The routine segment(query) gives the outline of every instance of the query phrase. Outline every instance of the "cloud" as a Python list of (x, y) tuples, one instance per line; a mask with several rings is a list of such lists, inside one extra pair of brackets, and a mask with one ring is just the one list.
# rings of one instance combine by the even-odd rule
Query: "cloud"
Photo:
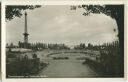
[[(30, 34), (29, 38), (29, 42), (36, 42), (61, 43), (65, 43), (69, 45), (79, 44), (80, 42), (87, 43), (89, 42), (97, 44), (101, 44), (105, 42), (111, 42), (116, 39), (117, 39), (117, 32), (114, 32), (113, 29), (117, 29), (116, 21), (107, 16), (103, 14), (92, 14), (89, 16), (83, 16), (82, 14), (83, 10), (79, 10), (79, 9), (75, 11), (70, 10), (70, 6), (61, 6), (57, 5), (59, 6), (48, 6), (37, 9), (30, 11), (29, 9), (28, 14), (28, 30)], [(22, 34), (24, 30), (24, 16), (20, 17), (22, 18), (15, 18), (15, 19), (11, 21), (6, 23), (7, 25), (7, 42), (13, 42), (17, 43), (19, 41), (23, 41), (23, 36)]]

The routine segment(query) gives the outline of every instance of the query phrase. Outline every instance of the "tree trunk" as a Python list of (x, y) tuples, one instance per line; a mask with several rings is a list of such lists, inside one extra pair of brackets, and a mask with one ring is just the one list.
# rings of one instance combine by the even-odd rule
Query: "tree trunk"
[[(117, 71), (118, 76), (123, 77), (124, 77), (124, 8), (122, 8), (121, 7), (120, 12), (116, 18), (115, 18), (117, 23), (118, 29), (119, 45), (119, 54), (116, 55), (118, 55), (118, 59), (116, 60), (119, 60), (115, 63), (118, 63), (118, 71), (117, 69), (118, 73)], [(122, 7), (124, 7), (123, 5)]]

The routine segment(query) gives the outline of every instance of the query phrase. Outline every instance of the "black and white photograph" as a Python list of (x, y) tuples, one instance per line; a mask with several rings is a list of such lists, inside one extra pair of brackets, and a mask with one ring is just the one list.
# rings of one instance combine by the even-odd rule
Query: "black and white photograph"
[(97, 5), (84, 4), (80, 5), (5, 5), (5, 9), (6, 39), (6, 78), (64, 78), (120, 78), (124, 78), (124, 5), (120, 4), (116, 5), (116, 4), (110, 5), (106, 4), (102, 5)]

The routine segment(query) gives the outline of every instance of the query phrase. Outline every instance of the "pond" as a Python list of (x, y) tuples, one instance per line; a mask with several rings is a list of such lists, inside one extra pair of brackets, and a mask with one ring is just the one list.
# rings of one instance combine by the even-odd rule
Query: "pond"
[[(77, 60), (76, 57), (77, 57), (81, 57), (80, 56), (80, 53), (79, 56), (78, 56), (77, 52), (76, 54), (74, 53), (70, 54), (68, 53), (64, 53), (66, 54), (60, 54), (58, 55), (59, 54), (52, 56), (55, 57), (61, 57), (61, 56), (62, 55), (62, 57), (68, 57), (70, 58), (65, 60), (64, 59), (54, 60), (50, 59), (49, 61), (48, 59), (49, 64), (48, 67), (47, 67), (44, 69), (40, 71), (39, 75), (42, 76), (48, 77), (51, 78), (80, 78), (93, 77), (97, 77), (98, 75), (96, 72), (89, 68), (89, 66), (85, 64), (84, 65), (81, 63), (85, 61), (83, 60)], [(82, 54), (81, 54), (82, 57), (84, 55)]]

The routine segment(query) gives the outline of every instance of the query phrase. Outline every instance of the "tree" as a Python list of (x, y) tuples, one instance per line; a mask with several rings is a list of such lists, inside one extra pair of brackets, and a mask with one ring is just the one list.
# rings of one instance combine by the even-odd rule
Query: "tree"
[[(80, 5), (82, 6), (78, 5), (80, 6), (71, 6), (71, 10), (74, 10), (78, 8), (76, 7), (85, 9), (85, 12), (83, 12), (83, 15), (86, 16), (90, 15), (90, 13), (101, 14), (102, 13), (106, 15), (111, 17), (112, 18), (116, 20), (118, 26), (119, 32), (118, 36), (120, 41), (124, 39), (124, 37), (122, 37), (122, 36), (124, 32), (124, 5), (101, 5), (103, 6), (99, 5)], [(115, 29), (112, 30), (115, 31)]]
[(25, 10), (30, 9), (28, 10), (33, 10), (33, 9), (41, 7), (40, 5), (34, 5), (36, 6), (30, 5), (26, 5), (22, 6), (14, 5), (13, 6), (7, 5), (6, 8), (6, 20), (10, 20), (9, 21), (15, 18), (16, 17), (21, 17), (22, 15), (22, 11)]
[[(83, 12), (83, 15), (86, 16), (90, 15), (90, 13), (100, 14), (101, 13), (111, 17), (113, 19), (115, 19), (118, 27), (118, 32), (119, 42), (120, 48), (118, 59), (119, 57), (119, 62), (118, 62), (120, 66), (119, 65), (120, 68), (119, 73), (120, 71), (119, 75), (120, 73), (123, 77), (124, 71), (124, 5), (83, 5), (79, 6), (71, 6), (71, 10), (76, 10), (77, 8), (81, 8), (85, 9), (85, 12)], [(115, 29), (112, 30), (115, 31)]]

